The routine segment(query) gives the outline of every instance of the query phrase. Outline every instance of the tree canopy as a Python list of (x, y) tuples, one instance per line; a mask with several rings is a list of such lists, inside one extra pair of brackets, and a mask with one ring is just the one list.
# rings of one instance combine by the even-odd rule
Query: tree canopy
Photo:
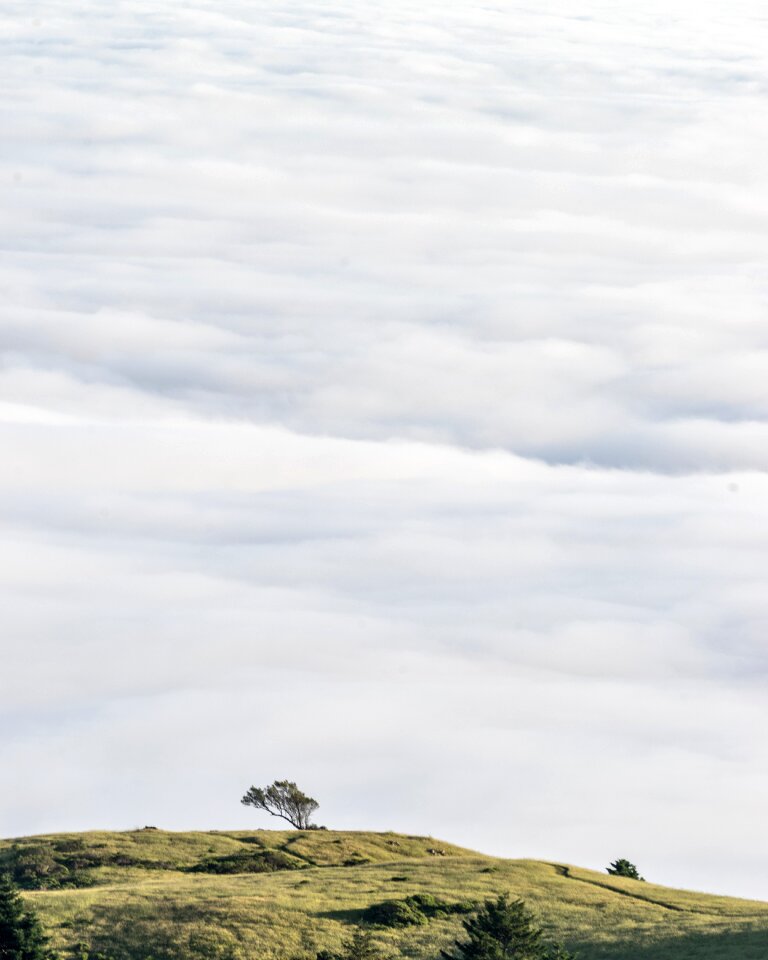
[(607, 874), (643, 881), (645, 879), (640, 875), (636, 866), (627, 859), (619, 859), (612, 862), (607, 869)]
[(8, 875), (4, 874), (0, 876), (0, 959), (5, 960), (55, 960), (55, 955), (49, 947), (47, 938), (44, 934), (34, 911), (26, 908), (18, 891)]
[(276, 781), (266, 788), (251, 786), (242, 799), (242, 803), (265, 811), (271, 815), (285, 820), (298, 829), (308, 829), (312, 827), (311, 816), (319, 807), (318, 802), (303, 793), (294, 782), (286, 780)]
[(441, 951), (442, 960), (573, 960), (572, 956), (560, 943), (549, 943), (544, 938), (543, 930), (538, 926), (522, 900), (512, 900), (504, 894), (495, 899), (487, 900), (473, 917), (462, 922), (468, 939), (455, 941), (452, 952)]

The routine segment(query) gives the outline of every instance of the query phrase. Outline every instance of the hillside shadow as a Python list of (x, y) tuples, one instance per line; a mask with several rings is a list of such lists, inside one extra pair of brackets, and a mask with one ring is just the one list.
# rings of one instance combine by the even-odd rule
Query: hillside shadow
[(640, 936), (635, 940), (608, 945), (596, 945), (585, 942), (572, 944), (581, 960), (766, 960), (768, 956), (768, 929), (748, 929), (743, 930), (707, 933), (691, 933), (665, 938), (652, 938), (647, 935)]

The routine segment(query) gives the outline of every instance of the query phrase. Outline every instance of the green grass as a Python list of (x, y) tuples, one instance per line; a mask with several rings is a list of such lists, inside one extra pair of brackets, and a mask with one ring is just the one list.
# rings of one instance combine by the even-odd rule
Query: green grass
[[(392, 834), (321, 831), (248, 831), (181, 833), (149, 830), (120, 833), (97, 832), (16, 840), (17, 846), (62, 846), (90, 859), (87, 888), (27, 892), (58, 947), (66, 951), (78, 940), (110, 953), (118, 960), (262, 960), (313, 958), (318, 949), (338, 947), (370, 904), (427, 892), (447, 901), (479, 900), (504, 892), (524, 898), (549, 933), (578, 951), (581, 960), (756, 960), (768, 958), (768, 904), (680, 891), (560, 864), (488, 858), (433, 839)], [(437, 918), (425, 926), (376, 931), (376, 940), (391, 957), (435, 958), (460, 930), (459, 918)], [(217, 875), (188, 872), (202, 860), (274, 849), (290, 855), (297, 869), (245, 875)], [(6, 856), (14, 841), (0, 841), (0, 858)]]

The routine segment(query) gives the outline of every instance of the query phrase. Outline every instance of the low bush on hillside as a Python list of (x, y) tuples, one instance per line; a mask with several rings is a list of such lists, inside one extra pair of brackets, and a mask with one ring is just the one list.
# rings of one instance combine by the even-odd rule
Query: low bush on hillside
[(8, 873), (20, 888), (28, 890), (43, 890), (70, 889), (92, 886), (95, 882), (94, 869), (103, 866), (130, 866), (136, 864), (132, 858), (92, 846), (86, 846), (80, 839), (62, 839), (55, 842), (48, 841), (31, 844), (16, 844), (0, 851), (0, 870)]
[(392, 927), (405, 927), (405, 926), (426, 924), (429, 920), (424, 913), (407, 900), (391, 900), (370, 906), (364, 913), (363, 917), (366, 922), (379, 926)]
[(189, 868), (189, 872), (215, 874), (229, 874), (268, 873), (283, 870), (293, 870), (306, 868), (306, 864), (289, 855), (278, 850), (262, 850), (255, 853), (247, 851), (206, 859)]
[(429, 894), (416, 894), (401, 900), (389, 900), (370, 906), (363, 914), (363, 922), (386, 927), (401, 927), (425, 924), (431, 919), (472, 912), (474, 905), (468, 902), (451, 903), (439, 899)]
[(28, 890), (56, 889), (62, 886), (75, 886), (72, 873), (54, 854), (53, 849), (48, 845), (40, 845), (20, 847), (16, 845), (0, 852), (0, 870), (7, 873), (18, 887)]

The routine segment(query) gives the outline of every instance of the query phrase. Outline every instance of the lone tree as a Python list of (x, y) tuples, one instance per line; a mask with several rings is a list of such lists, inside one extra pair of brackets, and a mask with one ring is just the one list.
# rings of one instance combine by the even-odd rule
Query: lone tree
[(607, 874), (643, 881), (645, 879), (640, 875), (636, 866), (626, 859), (619, 859), (611, 863), (607, 870)]
[(245, 805), (250, 805), (258, 809), (264, 810), (273, 816), (279, 817), (287, 821), (297, 829), (310, 829), (312, 825), (310, 819), (319, 806), (318, 802), (304, 794), (293, 781), (277, 781), (265, 788), (257, 788), (252, 786), (243, 797), (241, 802)]
[(34, 912), (25, 908), (19, 892), (8, 875), (4, 874), (0, 876), (0, 959), (5, 960), (55, 960), (56, 956), (49, 946), (38, 919)]
[(549, 943), (545, 941), (542, 929), (535, 924), (534, 919), (522, 900), (511, 900), (504, 894), (495, 899), (486, 900), (473, 918), (463, 921), (468, 940), (454, 942), (454, 952), (440, 951), (443, 960), (573, 960), (573, 956), (560, 943)]

